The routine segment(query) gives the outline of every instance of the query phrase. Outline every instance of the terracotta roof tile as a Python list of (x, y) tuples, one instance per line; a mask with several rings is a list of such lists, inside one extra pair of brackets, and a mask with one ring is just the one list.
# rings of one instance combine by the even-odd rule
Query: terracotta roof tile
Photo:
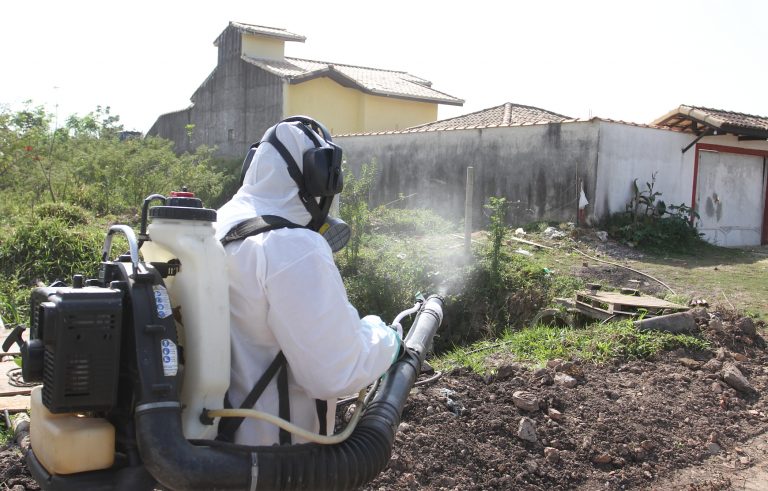
[(735, 112), (703, 107), (689, 106), (695, 109), (704, 112), (730, 125), (738, 127), (768, 130), (768, 117), (759, 116)]
[(757, 137), (768, 137), (768, 117), (759, 116), (736, 112), (697, 106), (682, 105), (654, 121), (654, 124), (668, 127), (673, 130), (703, 134), (707, 128), (720, 130), (724, 132)]
[(406, 129), (404, 132), (413, 131), (426, 131), (446, 129), (471, 128), (477, 128), (529, 124), (560, 122), (572, 120), (573, 118), (535, 107), (510, 103), (506, 103), (501, 105), (459, 116), (417, 126)]
[(436, 90), (431, 87), (431, 82), (405, 72), (327, 62), (287, 57), (282, 61), (259, 59), (243, 56), (243, 60), (261, 68), (285, 79), (290, 83), (299, 83), (319, 77), (329, 77), (344, 85), (355, 88), (374, 95), (387, 96), (433, 102), (451, 105), (462, 105), (465, 101)]
[[(534, 122), (511, 122), (508, 124), (489, 124), (486, 122), (481, 121), (473, 122), (468, 120), (466, 124), (454, 126), (450, 125), (443, 127), (436, 124), (444, 121), (448, 121), (464, 117), (461, 116), (439, 121), (435, 123), (430, 123), (401, 130), (396, 130), (376, 132), (351, 133), (334, 135), (334, 137), (365, 136), (417, 133), (423, 133), (439, 131), (467, 130), (476, 129), (499, 128), (509, 128), (544, 125), (556, 123), (572, 124), (581, 123), (589, 123), (597, 121), (645, 128), (665, 130), (669, 132), (670, 128), (648, 124), (630, 122), (599, 117), (594, 117), (587, 119), (566, 119), (558, 120), (554, 119), (549, 121), (545, 120), (541, 120)], [(464, 116), (470, 116), (477, 113), (472, 113)], [(478, 111), (480, 113), (488, 110)]]

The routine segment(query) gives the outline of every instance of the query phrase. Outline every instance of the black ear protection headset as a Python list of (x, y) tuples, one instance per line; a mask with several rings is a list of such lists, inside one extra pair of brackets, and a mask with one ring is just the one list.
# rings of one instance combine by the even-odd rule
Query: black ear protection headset
[[(293, 116), (283, 120), (268, 130), (260, 142), (252, 145), (243, 163), (240, 184), (242, 185), (251, 161), (259, 145), (265, 142), (272, 144), (286, 162), (289, 174), (298, 186), (300, 199), (312, 218), (307, 227), (317, 232), (323, 224), (328, 214), (334, 196), (343, 190), (342, 160), (342, 149), (334, 143), (328, 130), (320, 123), (306, 116)], [(276, 130), (279, 123), (299, 122), (297, 126), (316, 146), (305, 151), (303, 155), (303, 173), (289, 151), (277, 137)], [(317, 136), (322, 136), (323, 142)], [(320, 198), (319, 203), (315, 198)]]

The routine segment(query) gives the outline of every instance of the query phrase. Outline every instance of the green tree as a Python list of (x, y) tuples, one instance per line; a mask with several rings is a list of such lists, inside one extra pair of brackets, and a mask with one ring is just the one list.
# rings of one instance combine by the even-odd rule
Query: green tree
[(207, 205), (219, 201), (225, 181), (224, 175), (213, 163), (213, 148), (201, 147), (194, 152), (178, 156), (174, 153), (171, 142), (153, 137), (121, 141), (120, 134), (123, 128), (119, 121), (119, 116), (112, 115), (109, 107), (99, 107), (84, 116), (70, 115), (62, 127), (51, 126), (52, 117), (41, 107), (26, 107), (19, 112), (0, 111), (0, 190), (4, 202), (11, 201), (28, 207), (48, 201), (70, 203), (83, 207), (99, 215), (114, 214), (135, 211), (147, 195), (155, 193), (167, 194), (184, 186), (197, 193)]

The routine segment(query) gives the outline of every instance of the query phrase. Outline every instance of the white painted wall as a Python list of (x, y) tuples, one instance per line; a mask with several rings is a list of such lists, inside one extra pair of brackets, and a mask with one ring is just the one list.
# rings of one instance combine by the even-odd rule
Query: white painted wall
[(545, 124), (505, 127), (371, 135), (353, 135), (336, 137), (353, 172), (357, 173), (362, 163), (376, 162), (379, 177), (371, 194), (373, 206), (391, 202), (401, 196), (412, 197), (398, 204), (414, 208), (432, 208), (443, 216), (460, 219), (463, 215), (467, 166), (473, 166), (475, 178), (473, 223), (481, 228), (487, 218), (484, 206), (490, 197), (506, 197), (512, 205), (508, 215), (509, 224), (518, 226), (537, 220), (575, 221), (578, 213), (578, 180), (582, 180), (587, 196), (594, 192), (598, 124), (591, 121), (556, 124)]
[[(632, 196), (632, 182), (636, 178), (641, 189), (656, 175), (654, 190), (667, 205), (693, 205), (692, 200), (696, 146), (682, 152), (695, 139), (694, 135), (667, 130), (594, 119), (590, 121), (555, 124), (410, 133), (341, 136), (337, 138), (353, 171), (357, 171), (362, 163), (376, 161), (379, 172), (372, 196), (373, 204), (389, 203), (401, 196), (411, 196), (404, 205), (410, 207), (431, 207), (445, 216), (462, 217), (464, 208), (466, 166), (475, 166), (475, 223), (482, 227), (484, 205), (489, 196), (505, 196), (516, 205), (509, 215), (511, 223), (516, 225), (542, 219), (572, 221), (576, 219), (578, 197), (577, 178), (583, 182), (589, 204), (586, 216), (594, 224), (614, 213), (624, 211)], [(704, 138), (699, 142), (768, 151), (768, 141), (741, 141), (731, 135)], [(759, 208), (765, 199), (753, 191), (746, 206)], [(755, 168), (750, 166), (748, 180), (758, 179)]]
[(684, 155), (681, 151), (695, 138), (691, 135), (665, 130), (601, 121), (599, 133), (597, 172), (597, 196), (588, 198), (594, 207), (590, 216), (603, 218), (613, 213), (624, 211), (632, 196), (632, 182), (637, 177), (640, 190), (644, 189), (655, 173), (656, 179), (653, 190), (663, 193), (657, 198), (669, 205), (691, 204), (693, 180), (694, 148), (689, 149)]
[(712, 151), (700, 150), (697, 185), (697, 209), (701, 218), (697, 221), (697, 228), (703, 233), (707, 241), (722, 246), (753, 246), (761, 244), (765, 196), (766, 166), (765, 157)]

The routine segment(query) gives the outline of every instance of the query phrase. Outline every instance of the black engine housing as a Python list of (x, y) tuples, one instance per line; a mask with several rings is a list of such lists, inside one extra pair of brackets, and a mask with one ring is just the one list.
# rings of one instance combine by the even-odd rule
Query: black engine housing
[[(23, 375), (26, 381), (43, 381), (42, 395), (45, 406), (53, 413), (92, 411), (109, 411), (116, 403), (122, 323), (123, 293), (118, 290), (93, 286), (82, 287), (50, 287), (36, 288), (31, 295), (31, 314), (30, 347), (38, 346), (28, 351), (23, 367), (28, 367)], [(38, 347), (42, 340), (42, 351)]]

